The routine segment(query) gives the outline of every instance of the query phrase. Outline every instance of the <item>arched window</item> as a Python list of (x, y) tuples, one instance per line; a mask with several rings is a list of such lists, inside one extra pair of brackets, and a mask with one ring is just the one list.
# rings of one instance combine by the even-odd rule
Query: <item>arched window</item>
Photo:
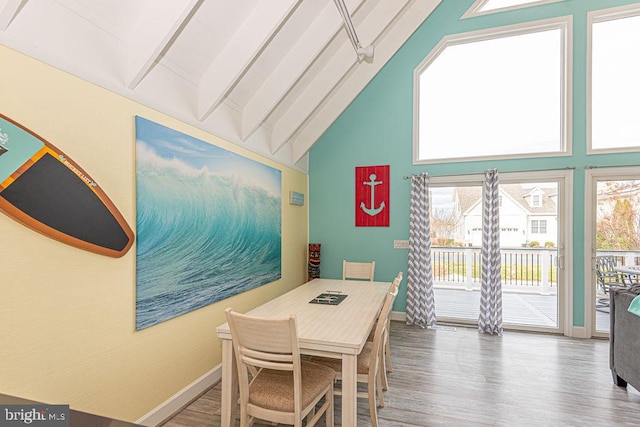
[(463, 16), (465, 18), (489, 13), (500, 12), (525, 7), (560, 1), (563, 0), (476, 0), (476, 1)]

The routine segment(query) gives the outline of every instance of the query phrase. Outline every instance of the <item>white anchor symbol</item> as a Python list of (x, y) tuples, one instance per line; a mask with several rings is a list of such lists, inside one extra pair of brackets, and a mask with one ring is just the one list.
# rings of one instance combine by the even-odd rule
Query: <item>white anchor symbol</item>
[(375, 204), (375, 186), (383, 183), (380, 181), (374, 181), (377, 177), (376, 174), (370, 174), (370, 181), (366, 182), (362, 184), (371, 186), (371, 208), (367, 208), (364, 202), (361, 202), (360, 206), (362, 210), (366, 213), (371, 216), (375, 216), (376, 215), (383, 210), (385, 206), (385, 202), (383, 201), (378, 208), (374, 208)]

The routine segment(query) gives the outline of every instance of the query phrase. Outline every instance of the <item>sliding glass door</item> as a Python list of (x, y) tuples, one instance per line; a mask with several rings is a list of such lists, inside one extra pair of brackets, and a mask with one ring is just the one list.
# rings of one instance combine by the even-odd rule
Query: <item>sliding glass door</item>
[[(512, 329), (557, 331), (562, 332), (564, 328), (562, 302), (564, 298), (562, 269), (565, 255), (566, 230), (564, 218), (567, 173), (559, 172), (556, 177), (549, 173), (542, 174), (525, 173), (501, 175), (499, 188), (501, 263), (501, 275), (503, 295), (503, 320), (505, 327)], [(439, 322), (462, 323), (476, 323), (479, 315), (481, 276), (480, 266), (482, 239), (482, 183), (467, 177), (432, 178), (431, 202), (432, 253), (437, 316)]]
[(606, 336), (609, 332), (609, 291), (611, 286), (624, 286), (638, 281), (639, 276), (627, 273), (640, 263), (640, 168), (602, 168), (587, 171), (588, 192), (587, 203), (588, 209), (587, 234), (590, 250), (590, 264), (587, 269), (588, 273), (587, 301), (586, 308), (592, 336)]

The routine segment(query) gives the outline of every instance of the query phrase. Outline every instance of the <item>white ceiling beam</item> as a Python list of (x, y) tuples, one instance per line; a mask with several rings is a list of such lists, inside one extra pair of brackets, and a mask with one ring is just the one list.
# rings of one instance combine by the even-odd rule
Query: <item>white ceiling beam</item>
[[(338, 91), (334, 90), (320, 105), (305, 123), (299, 134), (294, 135), (290, 142), (292, 161), (296, 162), (304, 156), (322, 135), (348, 106), (411, 35), (430, 14), (442, 0), (412, 0), (412, 3), (405, 8), (396, 20), (385, 32), (385, 36), (380, 38), (375, 43), (375, 58), (373, 63), (352, 68), (351, 72), (340, 85)], [(371, 36), (376, 33), (373, 27), (362, 25), (357, 29), (362, 35), (363, 40), (372, 40)], [(379, 7), (387, 7), (390, 2), (384, 1), (371, 14), (376, 13)]]
[(127, 55), (127, 88), (134, 89), (151, 69), (163, 51), (175, 36), (201, 0), (172, 0), (160, 2), (151, 1), (136, 26), (141, 31), (133, 31), (130, 37)]
[(200, 80), (198, 91), (198, 116), (201, 121), (205, 120), (235, 85), (271, 38), (276, 31), (289, 16), (301, 0), (278, 1), (268, 0), (262, 0), (253, 10), (221, 52), (205, 71)]
[(332, 59), (317, 75), (304, 90), (288, 107), (282, 114), (279, 120), (273, 124), (270, 142), (270, 153), (275, 153), (283, 147), (298, 129), (339, 82), (356, 63), (351, 43), (347, 39), (342, 45)]
[(3, 8), (0, 12), (0, 31), (4, 31), (8, 28), (10, 24), (24, 6), (28, 0), (8, 0)]
[[(291, 49), (265, 81), (260, 88), (243, 108), (240, 133), (241, 139), (246, 140), (262, 123), (265, 119), (300, 78), (339, 30), (342, 28), (343, 22), (335, 4), (329, 0), (318, 16), (300, 38), (296, 42)], [(351, 12), (357, 9), (363, 0), (348, 0), (347, 6)]]
[[(318, 73), (316, 78), (312, 80), (302, 93), (289, 105), (286, 111), (281, 114), (281, 118), (274, 124), (270, 142), (270, 149), (273, 154), (285, 144), (325, 98), (348, 73), (354, 65), (358, 63), (357, 56), (354, 56), (352, 44), (347, 40), (340, 47), (329, 63)], [(393, 2), (382, 2), (363, 19), (359, 26), (359, 31), (366, 36), (363, 43), (370, 44), (383, 32), (386, 27), (402, 10), (410, 0), (397, 0)], [(375, 67), (375, 64), (362, 64), (361, 67)], [(381, 64), (378, 59), (374, 57), (374, 63)]]

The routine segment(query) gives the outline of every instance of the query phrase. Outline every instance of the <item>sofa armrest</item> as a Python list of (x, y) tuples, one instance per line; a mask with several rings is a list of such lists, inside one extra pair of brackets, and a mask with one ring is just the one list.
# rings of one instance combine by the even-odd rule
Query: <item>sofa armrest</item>
[(612, 289), (610, 293), (610, 367), (612, 372), (614, 383), (620, 386), (624, 386), (629, 382), (636, 390), (640, 388), (640, 355), (640, 317), (627, 311), (631, 302), (640, 292), (640, 286), (635, 286), (628, 288), (620, 288)]

